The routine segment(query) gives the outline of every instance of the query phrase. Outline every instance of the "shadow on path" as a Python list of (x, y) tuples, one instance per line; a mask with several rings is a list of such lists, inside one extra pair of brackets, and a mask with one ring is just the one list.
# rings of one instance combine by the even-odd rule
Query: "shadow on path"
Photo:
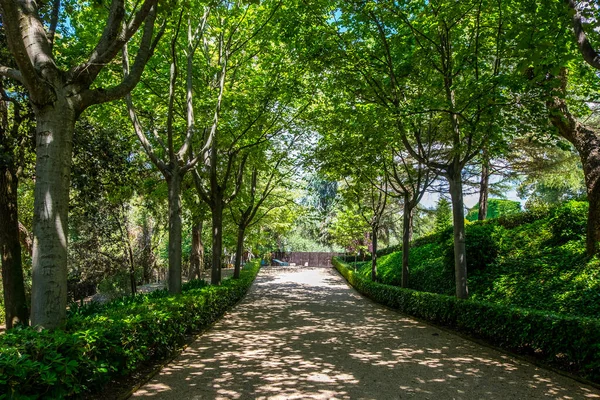
[(345, 281), (332, 269), (298, 267), (282, 268), (264, 267), (247, 297), (212, 329), (202, 336), (149, 382), (134, 394), (134, 398), (177, 399), (398, 399), (411, 398), (434, 399), (521, 399), (547, 398), (574, 399), (600, 398), (600, 392), (568, 378), (514, 359), (503, 354), (414, 320), (366, 300), (346, 285)]

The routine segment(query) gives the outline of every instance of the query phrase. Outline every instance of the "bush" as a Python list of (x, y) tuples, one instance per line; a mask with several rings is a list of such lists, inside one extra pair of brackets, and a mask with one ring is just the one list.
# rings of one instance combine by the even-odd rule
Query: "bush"
[[(494, 199), (488, 199), (488, 207), (487, 212), (486, 219), (495, 218), (502, 216), (507, 216), (517, 214), (521, 212), (521, 204), (517, 201), (502, 199)], [(479, 214), (479, 203), (477, 203), (467, 214), (465, 218), (469, 221), (473, 222), (478, 220)]]
[(121, 299), (102, 306), (86, 306), (70, 312), (65, 330), (45, 331), (37, 332), (34, 328), (14, 329), (0, 337), (0, 399), (13, 398), (63, 398), (100, 388), (112, 378), (130, 373), (147, 361), (166, 357), (185, 341), (186, 336), (207, 327), (242, 298), (252, 283), (259, 269), (258, 263), (253, 263), (243, 270), (239, 280), (225, 280), (221, 286), (208, 286), (198, 283), (190, 283), (181, 295), (170, 295), (165, 291), (158, 291), (145, 295)]
[[(498, 237), (501, 237), (503, 228), (495, 224), (472, 223), (467, 225), (465, 229), (466, 237), (465, 245), (466, 249), (467, 269), (468, 273), (484, 269), (488, 265), (496, 261), (499, 251), (499, 246)], [(445, 254), (445, 265), (454, 270), (454, 253), (453, 240), (449, 240), (445, 244), (446, 249)]]
[(533, 355), (561, 368), (574, 372), (596, 382), (600, 382), (600, 321), (596, 319), (559, 315), (551, 313), (516, 308), (471, 300), (460, 300), (450, 296), (411, 290), (373, 282), (355, 273), (345, 264), (334, 258), (333, 263), (337, 270), (360, 292), (373, 300), (411, 315), (434, 323), (450, 327), (486, 340), (493, 344), (514, 351)]
[(553, 236), (553, 240), (555, 244), (563, 244), (571, 240), (582, 240), (585, 238), (587, 222), (588, 202), (570, 201), (556, 208), (551, 211), (550, 222), (551, 229)]

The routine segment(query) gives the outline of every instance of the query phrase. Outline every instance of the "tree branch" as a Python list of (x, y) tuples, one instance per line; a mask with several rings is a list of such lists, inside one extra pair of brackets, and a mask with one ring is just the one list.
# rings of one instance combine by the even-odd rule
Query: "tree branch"
[(140, 8), (128, 24), (124, 22), (126, 12), (124, 2), (124, 0), (112, 0), (108, 20), (102, 35), (96, 46), (90, 55), (87, 61), (73, 68), (70, 72), (73, 79), (87, 87), (93, 82), (102, 70), (118, 53), (122, 48), (131, 38), (139, 28), (144, 21), (148, 24), (147, 17), (153, 22), (156, 16), (156, 9), (158, 0), (145, 0)]
[[(130, 93), (125, 96), (125, 99), (129, 115), (131, 121), (135, 132), (145, 151), (153, 163), (160, 169), (163, 174), (167, 174), (167, 167), (163, 161), (158, 158), (151, 144), (148, 140), (144, 132), (144, 130), (137, 116)], [(123, 66), (124, 74), (127, 78), (129, 74), (129, 66), (127, 48), (127, 44), (123, 48)]]
[(10, 78), (15, 80), (21, 83), (24, 83), (23, 77), (20, 71), (16, 69), (3, 66), (0, 65), (0, 76), (2, 76)]
[[(38, 15), (38, 6), (32, 1), (0, 0), (0, 5), (2, 9), (2, 22), (8, 45), (20, 72), (17, 74), (6, 69), (2, 75), (7, 76), (10, 72), (11, 77), (20, 81), (27, 87), (33, 103), (42, 104), (52, 100), (54, 95), (47, 82), (54, 82), (58, 74), (58, 70), (51, 55), (51, 50), (46, 40), (39, 40), (40, 37), (46, 39), (46, 33), (43, 24)], [(17, 79), (20, 74), (21, 78)]]
[(59, 16), (60, 5), (61, 1), (59, 0), (53, 0), (49, 30), (48, 29), (47, 38), (51, 50), (53, 48), (55, 33), (57, 28)]
[[(130, 92), (137, 84), (141, 78), (141, 76), (148, 61), (153, 54), (156, 47), (166, 28), (166, 23), (163, 23), (158, 33), (153, 40), (154, 27), (157, 14), (155, 6), (153, 6), (147, 16), (140, 46), (130, 71), (118, 85), (106, 89), (102, 88), (85, 90), (81, 96), (81, 110), (95, 104), (100, 104), (122, 98)], [(126, 42), (121, 45), (120, 50), (125, 46)]]
[(573, 28), (578, 47), (585, 61), (595, 69), (600, 70), (600, 54), (593, 48), (583, 28), (582, 16), (576, 5), (575, 0), (565, 0), (569, 8), (574, 11), (573, 20)]

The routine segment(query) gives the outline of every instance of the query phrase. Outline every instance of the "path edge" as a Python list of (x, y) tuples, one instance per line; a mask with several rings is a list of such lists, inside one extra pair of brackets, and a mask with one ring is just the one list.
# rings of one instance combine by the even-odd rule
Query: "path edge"
[(247, 297), (253, 287), (262, 268), (261, 267), (255, 276), (246, 293), (221, 316), (203, 329), (191, 335), (191, 338), (182, 346), (173, 352), (170, 356), (160, 363), (147, 374), (143, 377), (130, 389), (117, 397), (116, 400), (126, 400), (132, 397), (134, 393), (147, 383), (165, 367), (172, 362), (187, 349), (190, 345), (196, 341), (208, 331), (212, 329), (215, 325), (221, 321)]
[(531, 364), (537, 367), (553, 372), (557, 374), (574, 380), (578, 382), (594, 388), (600, 391), (600, 384), (588, 380), (579, 376), (570, 373), (547, 364), (540, 360), (533, 357), (521, 354), (515, 353), (506, 349), (496, 346), (486, 341), (453, 329), (404, 313), (397, 309), (378, 302), (374, 300), (357, 290), (343, 275), (334, 265), (331, 269), (335, 274), (339, 275), (349, 288), (370, 302), (384, 308), (392, 311), (402, 316), (413, 319), (419, 322), (436, 328), (444, 332), (458, 336), (461, 338), (506, 355), (519, 361)]

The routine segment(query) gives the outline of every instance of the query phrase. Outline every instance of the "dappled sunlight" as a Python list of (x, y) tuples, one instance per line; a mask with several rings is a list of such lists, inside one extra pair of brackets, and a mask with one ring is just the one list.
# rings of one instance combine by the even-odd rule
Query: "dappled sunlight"
[(564, 377), (511, 358), (495, 351), (412, 319), (366, 300), (349, 288), (336, 272), (328, 268), (282, 267), (265, 267), (261, 272), (245, 300), (136, 393), (133, 397), (148, 397), (164, 399), (388, 399), (408, 397), (435, 398), (538, 398), (548, 396), (561, 399), (600, 398), (599, 391)]

